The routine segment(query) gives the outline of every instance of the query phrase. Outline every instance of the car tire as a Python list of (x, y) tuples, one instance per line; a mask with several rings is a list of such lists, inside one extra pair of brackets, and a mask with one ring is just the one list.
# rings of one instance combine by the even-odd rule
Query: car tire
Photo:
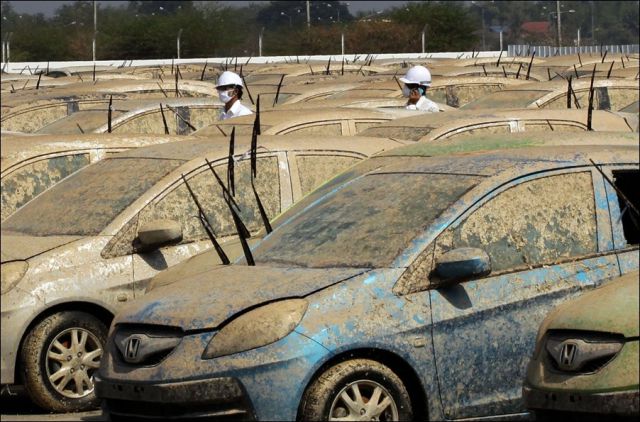
[(107, 335), (107, 327), (99, 319), (88, 313), (77, 311), (64, 311), (46, 317), (35, 326), (26, 337), (20, 352), (21, 366), (23, 370), (25, 389), (34, 403), (45, 410), (57, 412), (69, 412), (90, 410), (98, 407), (99, 401), (95, 394), (92, 375), (98, 370)]
[[(345, 418), (355, 420), (411, 420), (413, 416), (411, 400), (407, 390), (400, 378), (389, 368), (376, 361), (365, 359), (353, 359), (336, 364), (320, 375), (307, 389), (303, 397), (300, 420), (331, 420), (335, 418)], [(369, 404), (374, 396), (378, 396), (376, 400), (378, 408)], [(378, 407), (386, 401), (387, 407)]]

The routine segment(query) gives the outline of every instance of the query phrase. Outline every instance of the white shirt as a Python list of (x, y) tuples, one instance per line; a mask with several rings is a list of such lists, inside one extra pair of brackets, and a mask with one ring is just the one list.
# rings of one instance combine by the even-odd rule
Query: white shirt
[(236, 100), (229, 110), (225, 112), (224, 107), (221, 112), (219, 119), (224, 120), (235, 117), (254, 114), (249, 108), (248, 108), (241, 104), (240, 100)]
[(438, 105), (434, 102), (423, 96), (422, 95), (416, 104), (408, 104), (405, 109), (412, 110), (417, 110), (427, 112), (440, 112)]

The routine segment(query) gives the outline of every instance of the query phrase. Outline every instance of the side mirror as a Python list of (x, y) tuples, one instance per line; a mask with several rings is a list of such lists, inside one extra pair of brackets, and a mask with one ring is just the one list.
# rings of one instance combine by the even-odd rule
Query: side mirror
[(437, 288), (449, 285), (474, 277), (486, 275), (491, 272), (491, 265), (490, 258), (484, 250), (476, 248), (458, 248), (445, 253), (437, 260), (433, 277), (431, 284)]
[(181, 241), (183, 237), (181, 224), (173, 220), (153, 220), (142, 225), (138, 231), (138, 239), (142, 248), (146, 251), (159, 248), (159, 247), (174, 243), (177, 243)]

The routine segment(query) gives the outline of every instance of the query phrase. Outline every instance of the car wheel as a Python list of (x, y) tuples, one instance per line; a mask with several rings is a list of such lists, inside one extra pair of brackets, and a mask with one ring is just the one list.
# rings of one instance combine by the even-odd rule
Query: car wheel
[(21, 361), (24, 372), (25, 388), (34, 403), (46, 410), (60, 412), (82, 411), (98, 407), (99, 402), (94, 393), (93, 373), (98, 370), (107, 334), (107, 327), (99, 319), (85, 312), (67, 311), (51, 315), (37, 324), (27, 336), (21, 350)]
[(364, 420), (385, 421), (412, 420), (413, 414), (410, 397), (404, 385), (398, 376), (387, 367), (375, 361), (366, 359), (355, 359), (340, 363), (330, 368), (314, 381), (304, 394), (301, 415), (301, 420)]

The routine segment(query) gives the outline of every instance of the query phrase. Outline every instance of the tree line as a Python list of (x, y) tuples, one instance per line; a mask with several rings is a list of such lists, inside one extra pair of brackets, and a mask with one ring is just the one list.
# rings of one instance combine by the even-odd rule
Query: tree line
[[(117, 7), (103, 3), (97, 5), (97, 33), (94, 34), (93, 1), (78, 1), (60, 6), (52, 17), (36, 14), (17, 13), (10, 2), (2, 1), (2, 41), (10, 40), (11, 61), (42, 61), (91, 60), (94, 35), (96, 42), (96, 58), (100, 60), (172, 58), (177, 56), (177, 38), (180, 33), (180, 57), (187, 58), (257, 56), (260, 48), (258, 39), (262, 38), (262, 55), (340, 54), (343, 34), (345, 53), (417, 53), (422, 51), (422, 32), (425, 31), (426, 52), (467, 51), (482, 49), (495, 50), (499, 48), (498, 31), (503, 30), (505, 50), (508, 43), (532, 43), (552, 44), (555, 37), (555, 1), (475, 1), (437, 1), (402, 3), (383, 11), (362, 12), (353, 17), (344, 2), (331, 0), (310, 2), (310, 22), (307, 22), (306, 1), (273, 1), (263, 5), (254, 3), (245, 7), (230, 7), (217, 2), (169, 1), (129, 1), (126, 6)], [(629, 44), (638, 43), (638, 1), (586, 2), (562, 1), (563, 37), (570, 46), (578, 26), (582, 31), (583, 43)], [(521, 26), (525, 21), (549, 21), (551, 30), (545, 34), (531, 34), (523, 32)]]

